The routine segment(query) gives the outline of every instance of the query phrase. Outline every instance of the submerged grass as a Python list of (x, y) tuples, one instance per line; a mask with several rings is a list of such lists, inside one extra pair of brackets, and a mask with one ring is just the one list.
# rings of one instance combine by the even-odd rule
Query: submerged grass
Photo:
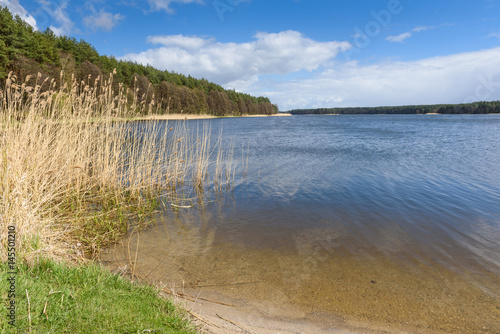
[[(75, 266), (64, 264), (58, 264), (51, 260), (44, 259), (35, 261), (31, 266), (23, 265), (19, 266), (16, 278), (16, 316), (15, 327), (5, 321), (7, 313), (6, 303), (1, 303), (0, 310), (2, 317), (0, 324), (0, 333), (155, 333), (195, 333), (193, 326), (189, 324), (187, 317), (176, 308), (171, 301), (158, 297), (158, 291), (152, 287), (133, 283), (117, 275), (112, 274), (94, 264)], [(0, 282), (0, 291), (9, 291), (5, 264), (0, 264), (2, 275)]]

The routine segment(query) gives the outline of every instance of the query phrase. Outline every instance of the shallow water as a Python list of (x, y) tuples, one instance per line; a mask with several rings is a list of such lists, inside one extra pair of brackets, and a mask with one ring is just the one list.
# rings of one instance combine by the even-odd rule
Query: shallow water
[[(219, 119), (209, 121), (215, 141), (222, 126), (226, 145), (234, 144), (235, 181), (233, 190), (219, 195), (211, 202), (174, 212), (168, 211), (157, 217), (158, 224), (131, 239), (132, 253), (137, 252), (136, 270), (149, 280), (178, 285), (220, 285), (214, 291), (264, 304), (269, 314), (279, 305), (295, 305), (302, 315), (323, 312), (364, 320), (397, 323), (449, 332), (499, 332), (500, 302), (499, 291), (500, 257), (500, 115), (358, 115), (352, 116), (309, 116)], [(127, 263), (125, 250), (116, 248), (103, 255), (103, 260)], [(188, 126), (195, 130), (203, 121), (189, 121)], [(221, 283), (247, 283), (225, 286)]]

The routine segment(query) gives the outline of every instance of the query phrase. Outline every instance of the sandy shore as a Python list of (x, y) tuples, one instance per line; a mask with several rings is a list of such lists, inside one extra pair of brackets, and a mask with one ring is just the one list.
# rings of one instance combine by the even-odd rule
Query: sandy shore
[(171, 114), (151, 115), (140, 117), (136, 117), (132, 120), (186, 120), (205, 119), (222, 118), (245, 117), (274, 117), (293, 116), (288, 113), (278, 113), (280, 114), (268, 115), (263, 115), (265, 114), (257, 115), (231, 116), (227, 116), (221, 117), (212, 115), (204, 114)]
[[(262, 303), (239, 298), (232, 298), (218, 292), (204, 290), (206, 291), (189, 291), (195, 299), (175, 297), (176, 304), (185, 310), (191, 315), (191, 319), (202, 333), (217, 334), (236, 334), (240, 333), (277, 334), (367, 334), (443, 334), (427, 329), (421, 330), (409, 327), (397, 326), (391, 327), (381, 323), (355, 321), (325, 313), (318, 312), (306, 314), (290, 306), (279, 306)], [(171, 294), (161, 293), (166, 298), (172, 298)]]

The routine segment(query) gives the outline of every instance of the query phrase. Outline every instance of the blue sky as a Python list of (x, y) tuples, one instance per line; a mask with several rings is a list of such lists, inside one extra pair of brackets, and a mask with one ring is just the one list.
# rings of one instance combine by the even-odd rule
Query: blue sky
[(49, 27), (57, 33), (83, 39), (95, 46), (100, 53), (138, 62), (200, 78), (204, 77), (225, 87), (252, 94), (267, 96), (283, 110), (319, 107), (459, 103), (483, 100), (500, 100), (500, 0), (449, 0), (353, 0), (349, 1), (289, 0), (152, 0), (145, 1), (125, 0), (118, 1), (97, 0), (0, 0), (0, 5), (8, 7), (39, 30)]

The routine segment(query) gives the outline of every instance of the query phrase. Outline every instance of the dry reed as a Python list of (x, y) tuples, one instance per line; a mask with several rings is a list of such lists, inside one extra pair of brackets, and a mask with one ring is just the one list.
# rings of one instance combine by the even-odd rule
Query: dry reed
[[(82, 258), (81, 251), (93, 257), (101, 247), (125, 235), (133, 222), (140, 222), (158, 207), (160, 197), (174, 196), (177, 188), (189, 183), (200, 191), (206, 181), (210, 151), (210, 130), (207, 125), (197, 137), (189, 134), (185, 124), (167, 130), (164, 122), (114, 122), (116, 118), (130, 117), (135, 113), (151, 113), (154, 106), (138, 103), (136, 98), (131, 99), (123, 86), (114, 84), (112, 74), (105, 80), (98, 78), (92, 86), (72, 80), (69, 84), (62, 81), (57, 85), (54, 79), (41, 81), (39, 74), (32, 86), (28, 77), (22, 84), (15, 75), (9, 74), (4, 90), (0, 92), (0, 225), (1, 262), (6, 260), (8, 226), (16, 226), (18, 255), (26, 262), (41, 254), (54, 258)], [(222, 180), (221, 168), (217, 167), (216, 175)], [(217, 166), (223, 158), (220, 146)], [(226, 177), (225, 182), (230, 184), (230, 178)]]

